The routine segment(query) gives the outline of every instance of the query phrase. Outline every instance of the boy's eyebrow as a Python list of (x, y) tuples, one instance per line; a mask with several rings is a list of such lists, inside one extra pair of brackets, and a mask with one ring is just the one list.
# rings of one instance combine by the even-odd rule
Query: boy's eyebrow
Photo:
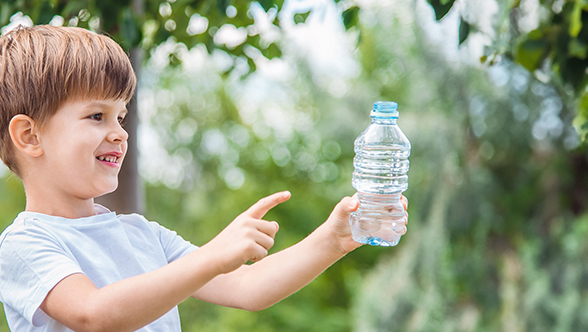
[[(93, 102), (92, 102), (85, 107), (84, 108), (85, 110), (89, 110), (93, 108), (102, 108), (102, 109), (106, 108), (110, 108), (108, 104), (99, 101), (95, 101)], [(122, 110), (121, 110), (125, 116), (128, 114), (128, 110), (126, 108)]]

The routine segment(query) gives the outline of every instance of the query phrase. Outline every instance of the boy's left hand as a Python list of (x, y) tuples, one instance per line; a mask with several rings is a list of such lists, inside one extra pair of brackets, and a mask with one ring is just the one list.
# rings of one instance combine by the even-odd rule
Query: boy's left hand
[[(336, 206), (327, 220), (326, 224), (332, 228), (341, 251), (344, 253), (350, 252), (364, 244), (352, 240), (351, 229), (349, 221), (350, 214), (358, 209), (359, 205), (359, 201), (357, 198), (357, 193), (351, 197), (344, 197)], [(408, 213), (406, 212), (408, 205), (408, 200), (403, 194), (401, 197), (401, 201), (405, 211), (405, 225), (407, 224), (408, 218)], [(407, 232), (405, 227), (403, 235)]]

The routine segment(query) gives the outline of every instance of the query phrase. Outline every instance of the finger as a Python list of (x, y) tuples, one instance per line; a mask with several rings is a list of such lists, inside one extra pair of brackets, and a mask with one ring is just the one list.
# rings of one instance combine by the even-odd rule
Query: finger
[(348, 218), (351, 213), (357, 210), (359, 206), (359, 202), (356, 198), (348, 197), (344, 197), (336, 206), (332, 213), (332, 216), (343, 219)]
[(264, 249), (265, 249), (267, 256), (267, 251), (269, 251), (273, 246), (275, 242), (273, 237), (269, 236), (265, 234), (259, 234), (259, 236), (255, 238), (255, 242)]
[(274, 235), (279, 231), (279, 224), (275, 221), (270, 222), (273, 223), (275, 225), (276, 229)]
[(405, 212), (405, 218), (404, 216), (405, 221), (405, 225), (407, 225), (409, 216), (408, 212)]
[(284, 202), (288, 200), (291, 196), (290, 192), (286, 191), (282, 191), (284, 192), (279, 192), (263, 198), (258, 201), (247, 210), (243, 213), (257, 219), (261, 219), (267, 212), (279, 204)]
[(350, 202), (349, 203), (349, 212), (351, 213), (356, 211), (359, 207), (359, 201), (357, 198), (357, 194), (354, 194), (351, 198)]
[(255, 226), (257, 230), (273, 238), (274, 238), (279, 228), (279, 227), (278, 223), (274, 221), (270, 222), (263, 220), (256, 220)]
[(408, 208), (408, 200), (403, 194), (401, 197), (401, 200), (405, 210), (409, 209)]
[(249, 260), (251, 262), (257, 262), (263, 259), (264, 258), (268, 255), (268, 250), (265, 249), (261, 247), (260, 246)]

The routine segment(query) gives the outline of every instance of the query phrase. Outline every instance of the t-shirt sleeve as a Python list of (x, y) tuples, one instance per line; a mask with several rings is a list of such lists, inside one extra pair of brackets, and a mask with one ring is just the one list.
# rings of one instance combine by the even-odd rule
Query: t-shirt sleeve
[(156, 222), (150, 221), (149, 223), (152, 229), (158, 236), (161, 244), (166, 256), (168, 264), (199, 248), (190, 242), (185, 240), (174, 231), (170, 230)]
[(51, 289), (64, 278), (75, 273), (82, 273), (81, 268), (53, 236), (42, 228), (33, 226), (10, 231), (0, 244), (0, 299), (4, 304), (19, 313), (34, 326), (41, 326), (48, 322), (49, 317), (40, 310), (40, 306)]

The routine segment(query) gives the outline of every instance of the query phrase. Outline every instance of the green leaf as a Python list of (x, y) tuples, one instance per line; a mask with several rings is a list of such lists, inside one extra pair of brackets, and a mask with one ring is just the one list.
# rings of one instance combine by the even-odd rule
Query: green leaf
[(516, 61), (528, 70), (532, 72), (538, 68), (546, 53), (549, 46), (549, 44), (547, 40), (541, 37), (537, 39), (528, 39), (521, 43), (518, 48), (516, 56)]
[(266, 12), (275, 5), (273, 0), (258, 0), (259, 4), (263, 7)]
[(585, 59), (587, 54), (588, 48), (588, 46), (582, 42), (575, 38), (569, 41), (568, 48), (569, 54), (580, 59)]
[(452, 7), (455, 1), (456, 0), (427, 0), (429, 3), (433, 8), (435, 12), (435, 16), (437, 21), (440, 21), (449, 11)]
[(349, 29), (357, 24), (359, 16), (359, 7), (355, 6), (352, 6), (344, 11), (342, 14), (343, 22), (345, 26), (346, 29)]
[(573, 124), (576, 129), (580, 135), (581, 140), (585, 142), (588, 138), (588, 93), (584, 93), (581, 97), (577, 105), (577, 114), (573, 120)]
[(261, 49), (262, 54), (269, 59), (275, 58), (278, 57), (278, 58), (282, 56), (282, 52), (280, 48), (274, 43), (272, 43), (265, 49)]
[(294, 22), (297, 24), (301, 23), (305, 23), (310, 13), (310, 11), (309, 11), (305, 13), (296, 13), (294, 16)]
[[(80, 3), (75, 1), (69, 1), (66, 6), (61, 10), (60, 15), (64, 17), (66, 21), (76, 16), (78, 12), (82, 9), (82, 7)], [(105, 21), (106, 21), (105, 17), (109, 17), (108, 16), (104, 14), (108, 14), (103, 12), (102, 14), (101, 12), (101, 19)], [(116, 18), (116, 15), (112, 15), (111, 19), (113, 22)]]
[(228, 0), (217, 0), (217, 6), (218, 10), (221, 15), (226, 15), (226, 10), (228, 6), (229, 5)]
[(582, 10), (582, 0), (576, 0), (571, 14), (569, 28), (569, 35), (573, 37), (577, 37), (582, 28), (582, 22), (581, 18)]
[(469, 34), (470, 30), (470, 24), (462, 18), (460, 19), (459, 34), (459, 45), (461, 45), (467, 38)]
[(588, 66), (588, 61), (580, 59), (576, 57), (571, 57), (560, 63), (559, 72), (564, 82), (571, 84), (576, 92), (582, 91), (585, 86), (586, 82), (586, 70)]
[(37, 24), (47, 24), (50, 22), (54, 15), (53, 10), (53, 5), (47, 0), (45, 0), (39, 8), (36, 17), (33, 17), (33, 21)]

